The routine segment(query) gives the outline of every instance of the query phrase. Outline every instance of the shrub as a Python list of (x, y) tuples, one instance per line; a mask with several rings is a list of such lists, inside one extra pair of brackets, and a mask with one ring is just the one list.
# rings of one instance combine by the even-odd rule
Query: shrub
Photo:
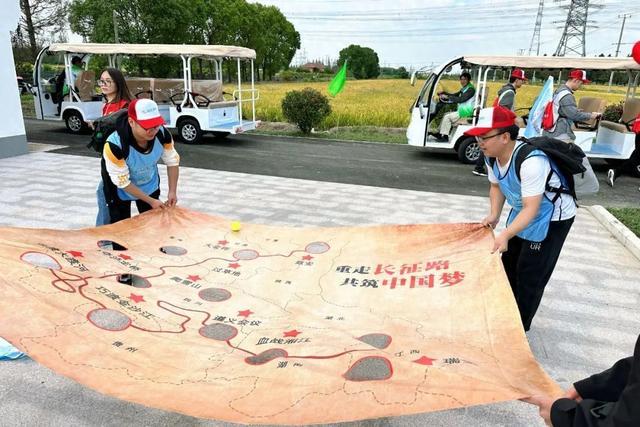
[(612, 104), (608, 105), (605, 109), (602, 116), (602, 120), (617, 122), (621, 119), (623, 111), (624, 100), (619, 102), (620, 103)]
[(331, 112), (331, 108), (327, 97), (316, 90), (311, 88), (306, 88), (300, 91), (293, 91), (287, 92), (282, 101), (282, 109), (284, 117), (291, 123), (296, 124), (301, 131), (306, 134), (310, 133), (312, 128), (319, 125)]

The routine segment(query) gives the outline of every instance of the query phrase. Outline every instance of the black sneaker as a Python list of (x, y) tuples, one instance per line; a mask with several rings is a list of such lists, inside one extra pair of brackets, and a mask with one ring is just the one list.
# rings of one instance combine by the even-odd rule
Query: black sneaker
[(479, 176), (485, 177), (488, 176), (488, 175), (485, 170), (482, 170), (474, 169), (472, 172), (474, 175)]

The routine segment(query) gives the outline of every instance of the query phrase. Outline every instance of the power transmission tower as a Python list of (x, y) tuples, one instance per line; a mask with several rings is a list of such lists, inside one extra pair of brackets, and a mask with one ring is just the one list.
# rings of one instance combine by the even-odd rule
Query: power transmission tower
[[(585, 36), (586, 30), (589, 25), (588, 14), (590, 8), (601, 8), (604, 6), (591, 4), (589, 0), (570, 0), (569, 5), (563, 5), (560, 7), (568, 10), (566, 21), (564, 23), (564, 30), (554, 56), (564, 56), (568, 53), (574, 53), (580, 56), (586, 56), (586, 43)], [(561, 0), (554, 0), (558, 3), (564, 2)]]
[(536, 55), (539, 56), (540, 52), (540, 33), (543, 14), (544, 0), (540, 0), (539, 5), (533, 36), (532, 37), (528, 54), (531, 55), (535, 45)]

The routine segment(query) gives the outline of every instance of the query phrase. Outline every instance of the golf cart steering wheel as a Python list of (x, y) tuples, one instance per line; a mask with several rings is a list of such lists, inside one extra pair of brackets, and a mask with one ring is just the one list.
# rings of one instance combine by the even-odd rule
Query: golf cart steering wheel
[[(184, 98), (184, 93), (186, 92), (177, 92), (169, 97), (169, 99), (173, 105), (174, 106), (179, 106)], [(175, 100), (177, 99), (174, 99), (178, 97), (182, 97), (177, 101)]]
[(140, 99), (140, 95), (144, 94), (148, 94), (149, 96), (148, 100), (149, 99), (152, 99), (152, 95), (153, 95), (152, 91), (148, 90), (146, 91), (141, 91), (134, 94), (134, 96), (136, 99)]
[(224, 99), (224, 95), (228, 95), (231, 96), (233, 101), (236, 101), (237, 100), (237, 96), (236, 98), (232, 93), (230, 93), (223, 91), (222, 93), (223, 97), (224, 102), (225, 101), (229, 101), (226, 99)]
[(527, 107), (519, 108), (514, 111), (516, 113), (519, 111), (524, 111), (526, 110), (527, 112), (521, 116), (520, 116), (523, 120), (525, 125), (527, 125), (528, 124), (529, 114), (532, 107), (531, 105), (531, 107)]
[(207, 108), (212, 101), (206, 96), (202, 94), (194, 92), (190, 92), (197, 106), (198, 107)]

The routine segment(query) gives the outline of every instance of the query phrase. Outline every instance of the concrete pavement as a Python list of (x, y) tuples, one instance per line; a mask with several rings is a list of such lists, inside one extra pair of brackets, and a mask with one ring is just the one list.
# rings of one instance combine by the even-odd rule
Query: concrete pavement
[[(563, 386), (608, 367), (615, 361), (630, 354), (640, 329), (640, 286), (640, 261), (630, 253), (585, 209), (581, 209), (528, 336), (534, 354), (551, 376)], [(247, 222), (296, 226), (324, 226), (402, 223), (478, 222), (488, 210), (488, 198), (323, 182), (191, 168), (181, 168), (178, 202), (184, 207)], [(58, 375), (30, 360), (0, 362), (0, 425), (70, 425), (221, 426), (230, 424), (191, 418), (122, 401), (102, 395)], [(6, 226), (57, 228), (62, 229), (91, 227), (95, 219), (95, 190), (99, 177), (99, 159), (43, 152), (33, 152), (27, 155), (0, 160), (0, 224)], [(345, 424), (351, 426), (543, 426), (535, 408), (520, 402), (508, 402), (428, 414), (380, 419)]]

